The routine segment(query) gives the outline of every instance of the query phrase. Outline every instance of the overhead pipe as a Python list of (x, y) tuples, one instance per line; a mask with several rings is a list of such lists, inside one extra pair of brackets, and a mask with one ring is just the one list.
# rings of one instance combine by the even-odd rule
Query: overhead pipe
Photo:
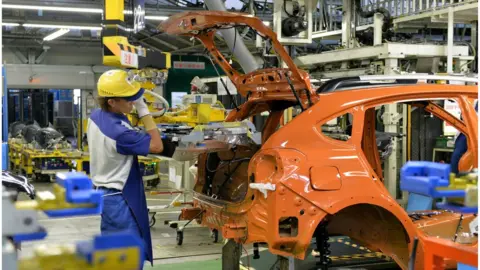
[[(238, 61), (244, 72), (247, 73), (253, 72), (259, 68), (258, 64), (253, 56), (246, 46), (244, 42), (242, 37), (234, 27), (229, 29), (225, 29), (219, 30), (227, 45), (230, 50)], [(223, 11), (227, 11), (224, 4), (222, 0), (204, 0), (205, 3), (209, 10)]]

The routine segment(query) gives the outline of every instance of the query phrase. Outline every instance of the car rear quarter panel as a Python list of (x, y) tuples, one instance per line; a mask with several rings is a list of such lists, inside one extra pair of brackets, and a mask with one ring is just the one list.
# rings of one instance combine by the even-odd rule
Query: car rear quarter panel
[[(249, 165), (249, 175), (263, 169), (262, 177), (256, 176), (255, 182), (271, 182), (277, 184), (277, 190), (270, 195), (263, 204), (263, 212), (249, 211), (249, 225), (259, 228), (267, 228), (272, 231), (267, 233), (270, 249), (282, 255), (286, 249), (278, 235), (278, 218), (282, 216), (299, 216), (299, 233), (296, 244), (291, 244), (286, 252), (290, 252), (300, 258), (310, 242), (316, 227), (327, 214), (332, 215), (346, 208), (357, 205), (369, 205), (378, 207), (393, 215), (394, 219), (400, 223), (404, 231), (404, 242), (410, 246), (417, 230), (403, 208), (390, 195), (365, 158), (361, 146), (364, 111), (373, 106), (401, 101), (435, 99), (458, 98), (462, 95), (473, 97), (477, 95), (476, 86), (424, 85), (403, 87), (390, 87), (373, 89), (344, 91), (328, 94), (320, 95), (319, 102), (298, 116), (271, 136)], [(322, 135), (320, 127), (323, 123), (348, 112), (354, 114), (354, 123), (351, 139), (347, 142), (340, 142)], [(311, 185), (310, 168), (323, 166), (338, 168), (342, 188), (335, 190), (315, 191)], [(385, 239), (376, 243), (370, 243), (393, 257), (402, 268), (406, 268), (407, 250), (403, 249), (400, 256), (395, 253), (395, 249), (388, 243), (388, 227), (382, 227), (387, 235), (380, 233)], [(303, 216), (299, 215), (301, 210), (316, 212), (315, 216), (310, 216), (308, 220), (302, 221)], [(273, 177), (268, 177), (270, 169), (275, 167)], [(263, 160), (270, 158), (272, 164), (266, 164)], [(251, 236), (256, 239), (265, 238), (261, 236)], [(261, 215), (261, 222), (256, 222)], [(373, 241), (371, 237), (367, 241)]]

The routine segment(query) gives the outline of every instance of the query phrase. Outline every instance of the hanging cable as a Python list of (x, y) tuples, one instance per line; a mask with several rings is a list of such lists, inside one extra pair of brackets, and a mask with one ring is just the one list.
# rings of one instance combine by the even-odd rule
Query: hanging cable
[[(292, 83), (288, 74), (288, 72), (285, 72), (285, 76), (290, 87), (303, 113), (304, 109), (305, 110), (298, 95), (298, 94), (295, 89)], [(280, 73), (279, 74), (280, 76)]]
[(208, 57), (213, 66), (215, 71), (216, 71), (217, 75), (220, 79), (220, 80), (226, 91), (230, 99), (231, 103), (233, 103), (234, 106), (237, 111), (239, 111), (239, 109), (235, 100), (233, 96), (230, 92), (226, 84), (221, 77), (219, 72), (218, 71), (218, 70), (210, 55), (208, 55)]

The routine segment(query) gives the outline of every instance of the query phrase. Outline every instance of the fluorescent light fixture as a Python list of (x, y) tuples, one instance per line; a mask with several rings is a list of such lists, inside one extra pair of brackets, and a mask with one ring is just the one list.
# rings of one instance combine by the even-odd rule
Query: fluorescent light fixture
[(56, 31), (45, 37), (44, 38), (43, 40), (46, 41), (50, 41), (59, 37), (69, 32), (71, 30), (69, 29), (59, 29), (61, 30)]
[(147, 16), (149, 15), (145, 16), (145, 19), (155, 21), (161, 21), (166, 20), (170, 17), (166, 16)]
[(22, 25), (25, 27), (36, 28), (44, 28), (63, 29), (69, 29), (88, 30), (102, 30), (102, 27), (98, 26), (99, 27), (93, 26), (85, 26), (65, 25), (60, 25), (40, 24), (29, 24), (27, 23)]
[(18, 23), (14, 23), (2, 22), (2, 26), (20, 26), (20, 24)]
[[(85, 8), (69, 7), (47, 6), (24, 5), (3, 4), (1, 8), (10, 9), (35, 10), (54, 11), (66, 12), (79, 13), (89, 13), (102, 14), (104, 10), (96, 8)], [(162, 21), (168, 19), (168, 16), (155, 16), (145, 16), (145, 19), (149, 20), (158, 21)], [(128, 15), (133, 14), (133, 10), (124, 10), (123, 13)]]
[(46, 6), (24, 5), (20, 5), (4, 4), (3, 3), (2, 8), (7, 9), (13, 9), (34, 10), (55, 11), (68, 12), (87, 13), (91, 13), (102, 14), (103, 10), (102, 9), (94, 8), (86, 8), (68, 7)]

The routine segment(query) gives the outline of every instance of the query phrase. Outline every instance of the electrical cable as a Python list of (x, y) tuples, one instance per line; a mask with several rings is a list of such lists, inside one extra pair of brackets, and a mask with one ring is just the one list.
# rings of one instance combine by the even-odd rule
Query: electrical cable
[(455, 233), (453, 240), (454, 244), (455, 243), (458, 237), (458, 233), (460, 228), (461, 228), (461, 226), (463, 219), (463, 212), (460, 216), (458, 225), (457, 225)]
[[(248, 160), (241, 160), (241, 162), (239, 162), (232, 172), (229, 171), (229, 172), (226, 176), (224, 180), (218, 189), (219, 190), (223, 189), (223, 188), (227, 182), (237, 170), (239, 167), (243, 162)], [(229, 170), (230, 168), (231, 163), (228, 163), (228, 168)], [(250, 160), (250, 158), (247, 159)]]
[(237, 105), (237, 103), (233, 96), (230, 92), (226, 84), (221, 77), (220, 74), (217, 69), (215, 64), (212, 59), (211, 56), (208, 56), (209, 59), (213, 66), (215, 71), (216, 71), (217, 75), (220, 79), (221, 82), (225, 89), (227, 93), (230, 98), (231, 104), (232, 102), (234, 106), (237, 111), (239, 111), (239, 109)]
[(292, 15), (288, 12), (287, 13), (286, 6), (286, 0), (284, 0), (283, 3), (284, 12), (286, 13), (288, 17), (297, 17)]
[[(221, 168), (224, 166), (220, 167), (218, 164), (216, 169), (212, 170), (208, 167), (209, 161), (210, 153), (207, 153), (206, 162), (206, 170), (211, 173), (213, 173), (217, 171)], [(230, 162), (235, 159), (236, 153), (236, 149), (237, 149), (235, 145), (232, 148), (233, 154), (233, 158), (227, 161), (221, 161), (218, 163), (227, 162), (231, 163)]]
[(168, 101), (163, 97), (157, 93), (156, 93), (152, 90), (151, 90), (147, 92), (146, 90), (145, 94), (146, 93), (153, 96), (159, 100), (164, 104), (165, 108), (158, 112), (155, 112), (151, 113), (152, 117), (158, 117), (162, 116), (168, 111), (170, 107)]
[(471, 43), (465, 42), (459, 42), (459, 44), (466, 44), (472, 49), (473, 57), (474, 59), (471, 60), (461, 65), (459, 68), (461, 70), (464, 66), (469, 64), (473, 62), (476, 56), (476, 52), (475, 48)]
[[(285, 72), (285, 76), (290, 87), (300, 107), (303, 113), (304, 109), (305, 110), (302, 104), (301, 103), (300, 99), (297, 92), (296, 91), (292, 83), (288, 74), (288, 72)], [(280, 76), (280, 73), (279, 74)]]
[[(225, 161), (220, 162), (222, 163), (229, 163), (226, 165), (221, 165), (216, 168), (216, 169), (212, 170), (211, 171), (209, 167), (208, 169), (208, 164), (206, 168), (208, 172), (213, 173), (217, 172), (220, 169), (226, 166), (232, 164), (230, 163), (242, 162), (250, 160), (252, 158), (242, 158), (238, 159), (231, 160)], [(208, 154), (207, 156), (207, 161), (208, 159)]]

